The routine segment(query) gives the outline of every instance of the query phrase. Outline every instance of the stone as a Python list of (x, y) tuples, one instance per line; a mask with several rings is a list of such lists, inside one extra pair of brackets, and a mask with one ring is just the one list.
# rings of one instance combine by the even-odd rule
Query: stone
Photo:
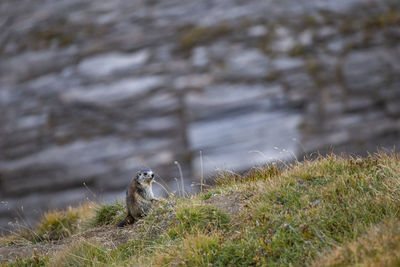
[(279, 27), (275, 29), (275, 33), (276, 37), (274, 41), (271, 46), (272, 50), (276, 52), (282, 52), (286, 53), (290, 51), (296, 44), (296, 42), (292, 34), (289, 30), (290, 29), (280, 26)]
[(288, 71), (288, 70), (301, 68), (304, 64), (303, 60), (299, 59), (301, 58), (285, 57), (277, 57), (272, 60), (272, 68), (276, 71)]
[(388, 101), (390, 102), (386, 103), (385, 108), (389, 115), (397, 117), (400, 117), (400, 99), (397, 99), (397, 101)]
[(260, 37), (264, 36), (268, 33), (268, 29), (263, 25), (254, 25), (247, 30), (247, 34), (251, 37)]
[(196, 67), (205, 67), (208, 65), (210, 61), (208, 57), (208, 52), (206, 48), (204, 47), (197, 47), (193, 49), (191, 60), (193, 65)]
[(339, 54), (340, 53), (344, 50), (345, 46), (345, 42), (342, 38), (338, 38), (338, 39), (330, 41), (327, 45), (327, 50), (335, 54)]
[(389, 69), (387, 63), (381, 55), (379, 50), (367, 50), (363, 51), (359, 51), (349, 54), (344, 61), (343, 66), (343, 74), (345, 81), (346, 86), (352, 91), (357, 92), (364, 92), (373, 90), (377, 90), (386, 80), (385, 73), (388, 73)]
[(24, 80), (47, 74), (56, 71), (73, 62), (74, 58), (75, 51), (63, 50), (58, 51), (51, 50), (47, 51), (42, 51), (28, 52), (22, 53), (5, 62), (0, 63), (0, 73), (6, 73), (12, 77), (16, 80)]
[[(294, 111), (278, 111), (268, 113), (260, 112), (242, 112), (233, 118), (221, 117), (217, 117), (213, 121), (192, 123), (189, 128), (189, 139), (195, 151), (202, 151), (203, 169), (204, 173), (215, 173), (219, 170), (231, 170), (234, 165), (236, 170), (244, 170), (258, 163), (262, 164), (278, 158), (282, 160), (287, 159), (292, 159), (297, 152), (297, 143), (291, 140), (297, 137), (297, 128), (301, 117)], [(197, 154), (193, 160), (195, 169), (196, 176), (200, 175), (200, 159)], [(258, 138), (261, 137), (269, 142), (263, 142)], [(221, 157), (222, 154), (226, 156)]]
[(345, 103), (345, 111), (350, 112), (358, 111), (368, 109), (372, 106), (374, 105), (375, 101), (369, 97), (367, 96), (360, 96), (358, 97), (351, 97), (346, 99)]
[(111, 104), (114, 102), (124, 100), (130, 98), (138, 97), (154, 89), (162, 87), (164, 84), (164, 78), (160, 76), (147, 76), (149, 77), (135, 78), (127, 78), (111, 84), (100, 86), (93, 86), (73, 89), (69, 90), (61, 95), (61, 99), (66, 102), (83, 102), (103, 104)]
[(181, 90), (189, 88), (202, 88), (212, 84), (214, 81), (214, 77), (209, 74), (200, 74), (196, 75), (190, 75), (178, 77), (173, 81), (174, 88)]
[[(283, 85), (293, 92), (293, 95), (297, 95), (299, 94), (303, 96), (302, 98), (308, 97), (307, 96), (307, 92), (311, 92), (315, 85), (313, 80), (308, 73), (305, 72), (301, 70), (298, 71), (290, 72), (285, 73), (282, 77), (280, 81)], [(288, 97), (291, 97), (290, 93)]]
[(78, 66), (78, 71), (82, 74), (91, 77), (102, 77), (110, 75), (117, 71), (128, 69), (137, 68), (141, 66), (146, 63), (150, 56), (149, 50), (143, 50), (138, 52), (130, 54), (125, 54), (117, 52), (112, 52), (104, 54), (97, 55), (86, 59), (81, 62)]
[(228, 59), (227, 64), (227, 71), (230, 76), (237, 78), (247, 78), (251, 79), (264, 78), (267, 73), (268, 73), (269, 69), (269, 58), (264, 54), (260, 51), (256, 49), (250, 49), (252, 50), (237, 51), (233, 52)]
[(311, 30), (306, 30), (302, 32), (301, 32), (298, 37), (298, 40), (302, 46), (310, 46), (312, 44), (313, 40), (313, 34)]

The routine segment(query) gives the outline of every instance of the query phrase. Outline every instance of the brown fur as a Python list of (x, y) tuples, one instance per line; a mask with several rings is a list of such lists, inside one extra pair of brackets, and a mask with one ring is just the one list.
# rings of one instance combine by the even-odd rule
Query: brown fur
[(142, 170), (137, 173), (137, 176), (133, 179), (126, 192), (126, 203), (128, 216), (117, 226), (122, 227), (126, 225), (134, 223), (139, 218), (143, 217), (151, 208), (153, 201), (157, 200), (154, 196), (152, 190), (152, 183), (154, 175), (151, 170)]

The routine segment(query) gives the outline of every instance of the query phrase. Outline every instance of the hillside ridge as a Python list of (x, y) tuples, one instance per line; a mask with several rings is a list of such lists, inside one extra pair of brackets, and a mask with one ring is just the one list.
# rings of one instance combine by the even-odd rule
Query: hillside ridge
[(89, 203), (76, 208), (47, 213), (35, 229), (21, 231), (1, 238), (0, 247), (0, 260), (4, 266), (57, 266), (110, 265), (123, 266), (137, 264), (148, 266), (224, 266), (305, 265), (323, 266), (364, 264), (368, 266), (399, 264), (400, 257), (400, 154), (386, 154), (381, 152), (367, 157), (344, 157), (333, 155), (303, 162), (273, 164), (257, 167), (242, 175), (227, 171), (219, 175), (214, 186), (193, 196), (178, 196), (179, 191), (160, 201), (149, 214), (135, 224), (122, 228), (114, 226), (125, 213), (123, 203), (118, 201), (113, 204), (103, 204)]

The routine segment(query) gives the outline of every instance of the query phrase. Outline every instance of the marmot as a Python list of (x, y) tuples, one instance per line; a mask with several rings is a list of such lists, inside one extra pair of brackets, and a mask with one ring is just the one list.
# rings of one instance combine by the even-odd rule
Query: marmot
[(137, 219), (145, 215), (150, 209), (153, 201), (157, 201), (157, 198), (155, 198), (152, 189), (152, 184), (154, 177), (154, 172), (148, 169), (144, 169), (137, 172), (136, 176), (132, 180), (126, 192), (126, 203), (128, 216), (122, 221), (118, 225), (120, 228), (128, 224), (134, 223)]

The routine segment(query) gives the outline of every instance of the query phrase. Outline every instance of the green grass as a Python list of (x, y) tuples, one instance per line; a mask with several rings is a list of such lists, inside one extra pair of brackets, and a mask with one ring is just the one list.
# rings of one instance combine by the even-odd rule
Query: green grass
[(222, 194), (221, 193), (221, 191), (217, 189), (215, 190), (210, 190), (202, 194), (202, 196), (201, 196), (203, 200), (206, 200), (210, 198), (214, 195)]
[(112, 224), (117, 224), (123, 220), (126, 216), (126, 209), (123, 202), (122, 201), (118, 201), (112, 204), (102, 204), (96, 207), (95, 210), (95, 215), (90, 223), (93, 226), (100, 226)]
[[(134, 225), (135, 235), (125, 244), (110, 248), (101, 243), (91, 243), (87, 241), (81, 241), (68, 247), (66, 253), (59, 253), (51, 256), (48, 265), (67, 266), (105, 265), (128, 266), (301, 266), (305, 264), (317, 266), (338, 266), (363, 264), (369, 266), (381, 265), (398, 266), (400, 257), (400, 224), (400, 156), (396, 154), (388, 155), (382, 153), (364, 158), (346, 158), (333, 155), (280, 168), (275, 164), (256, 168), (243, 175), (228, 172), (220, 175), (215, 186), (208, 191), (186, 198), (174, 197), (160, 201), (149, 214)], [(124, 211), (123, 205), (117, 203), (112, 205), (103, 205), (95, 208), (94, 215), (88, 219), (94, 225), (114, 224)], [(229, 200), (230, 196), (235, 201), (220, 203), (224, 199)], [(229, 205), (237, 207), (225, 210)], [(231, 209), (238, 212), (228, 213)]]
[(217, 230), (222, 230), (227, 231), (230, 220), (231, 222), (231, 217), (226, 213), (215, 207), (207, 205), (203, 205), (199, 206), (190, 206), (184, 207), (176, 211), (176, 220), (175, 227), (172, 227), (169, 231), (169, 235), (173, 238), (179, 236), (183, 236), (188, 233), (203, 232), (211, 232)]
[(54, 266), (97, 266), (101, 265), (105, 263), (111, 263), (111, 259), (115, 259), (109, 255), (108, 251), (102, 248), (101, 245), (94, 243), (90, 243), (86, 241), (82, 241), (79, 243), (73, 244), (65, 251), (60, 252), (56, 258), (50, 263)]

